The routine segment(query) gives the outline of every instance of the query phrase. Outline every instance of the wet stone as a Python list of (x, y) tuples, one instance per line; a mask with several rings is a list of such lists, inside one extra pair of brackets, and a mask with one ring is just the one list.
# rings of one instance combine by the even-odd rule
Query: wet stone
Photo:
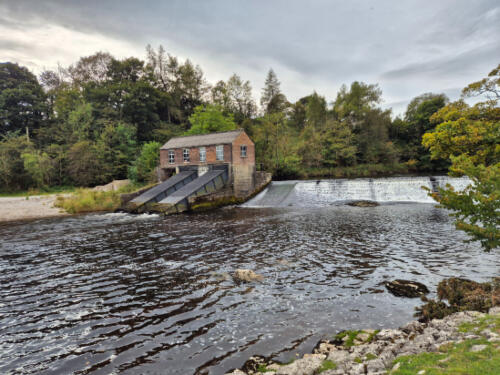
[(423, 284), (418, 282), (398, 279), (390, 282), (386, 282), (385, 285), (388, 291), (392, 294), (399, 297), (416, 298), (429, 293), (428, 288)]

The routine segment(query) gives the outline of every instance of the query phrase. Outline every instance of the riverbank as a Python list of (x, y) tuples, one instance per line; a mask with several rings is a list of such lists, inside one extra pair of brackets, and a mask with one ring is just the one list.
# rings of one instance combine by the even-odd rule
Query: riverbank
[(435, 319), (427, 323), (413, 321), (397, 329), (347, 331), (338, 335), (332, 340), (321, 341), (312, 354), (308, 354), (287, 364), (276, 363), (257, 356), (249, 359), (242, 368), (227, 373), (231, 375), (252, 375), (256, 374), (281, 375), (317, 375), (366, 374), (370, 375), (385, 374), (401, 375), (406, 374), (456, 374), (460, 373), (488, 375), (500, 374), (500, 307), (492, 307), (487, 314), (473, 311), (459, 312), (440, 319)]
[(44, 195), (21, 197), (0, 197), (0, 222), (4, 222), (25, 220), (63, 216), (69, 215), (62, 210), (54, 206), (54, 204), (59, 194), (54, 194), (52, 195)]

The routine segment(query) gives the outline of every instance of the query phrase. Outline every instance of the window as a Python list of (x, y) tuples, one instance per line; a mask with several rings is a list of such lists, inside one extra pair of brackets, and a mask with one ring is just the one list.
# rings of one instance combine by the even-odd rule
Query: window
[(216, 146), (216, 160), (221, 161), (225, 160), (224, 159), (224, 147), (223, 145), (220, 145)]
[(202, 162), (206, 162), (206, 148), (204, 147), (200, 147), (199, 150), (199, 161)]
[(168, 160), (170, 164), (171, 164), (175, 163), (175, 154), (174, 150), (169, 150), (168, 153)]
[(241, 145), (240, 148), (240, 157), (245, 158), (247, 157), (247, 146), (245, 145)]
[(183, 152), (183, 158), (184, 162), (189, 162), (190, 160), (189, 149), (184, 149)]

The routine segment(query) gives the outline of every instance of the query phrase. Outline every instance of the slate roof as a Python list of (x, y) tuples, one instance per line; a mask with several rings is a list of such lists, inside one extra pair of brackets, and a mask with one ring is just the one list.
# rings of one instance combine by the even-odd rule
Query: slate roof
[(222, 144), (230, 144), (245, 130), (241, 129), (236, 130), (199, 135), (176, 137), (172, 138), (163, 145), (160, 149), (171, 149), (189, 147), (206, 146)]

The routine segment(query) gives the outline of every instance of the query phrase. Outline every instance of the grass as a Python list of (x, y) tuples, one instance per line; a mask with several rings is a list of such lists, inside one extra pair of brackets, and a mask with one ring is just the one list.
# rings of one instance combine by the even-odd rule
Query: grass
[(496, 331), (500, 334), (500, 317), (496, 316), (487, 315), (481, 318), (474, 322), (469, 322), (461, 324), (458, 331), (465, 333), (479, 333), (485, 329), (491, 329), (492, 331)]
[[(424, 369), (426, 375), (494, 375), (500, 374), (500, 343), (496, 342), (489, 342), (483, 338), (478, 339), (470, 339), (458, 344), (451, 344), (442, 346), (439, 353), (423, 353), (415, 355), (400, 357), (393, 363), (400, 363), (400, 368), (392, 373), (396, 375), (405, 375), (416, 374)], [(461, 332), (473, 332), (478, 333), (487, 328), (500, 333), (500, 316), (491, 316), (489, 315), (472, 323), (465, 323), (460, 326)], [(478, 352), (471, 352), (472, 345), (486, 345), (486, 349)]]
[(274, 370), (268, 369), (266, 365), (262, 364), (260, 364), (257, 368), (257, 372), (263, 373), (268, 372), (274, 372)]
[(26, 197), (38, 195), (48, 195), (55, 194), (70, 193), (75, 192), (77, 188), (73, 186), (56, 186), (52, 187), (40, 188), (35, 188), (27, 190), (9, 192), (11, 191), (0, 191), (0, 197)]
[[(349, 348), (355, 345), (355, 343), (354, 342), (358, 335), (362, 333), (368, 333), (361, 330), (347, 330), (339, 333), (334, 337), (334, 340), (339, 342), (343, 342), (343, 346), (347, 348)], [(372, 342), (376, 334), (380, 332), (380, 330), (376, 330), (373, 332), (369, 333), (369, 337), (364, 341), (362, 342), (367, 343)], [(343, 338), (347, 337), (347, 339)]]
[(328, 360), (324, 360), (320, 368), (318, 369), (316, 373), (318, 374), (326, 371), (336, 369), (337, 365), (332, 361)]
[(95, 191), (91, 189), (77, 189), (71, 196), (58, 196), (54, 205), (65, 210), (67, 212), (72, 214), (94, 212), (109, 211), (113, 211), (117, 209), (121, 206), (121, 202), (120, 195), (133, 192), (144, 187), (144, 184), (132, 183), (116, 191), (109, 191), (105, 192), (99, 191)]
[[(339, 333), (335, 336), (334, 340), (339, 341), (343, 341), (343, 346), (347, 348), (354, 346), (354, 341), (359, 333), (363, 332), (362, 331), (356, 330), (347, 330)], [(347, 337), (347, 339), (344, 338)]]

